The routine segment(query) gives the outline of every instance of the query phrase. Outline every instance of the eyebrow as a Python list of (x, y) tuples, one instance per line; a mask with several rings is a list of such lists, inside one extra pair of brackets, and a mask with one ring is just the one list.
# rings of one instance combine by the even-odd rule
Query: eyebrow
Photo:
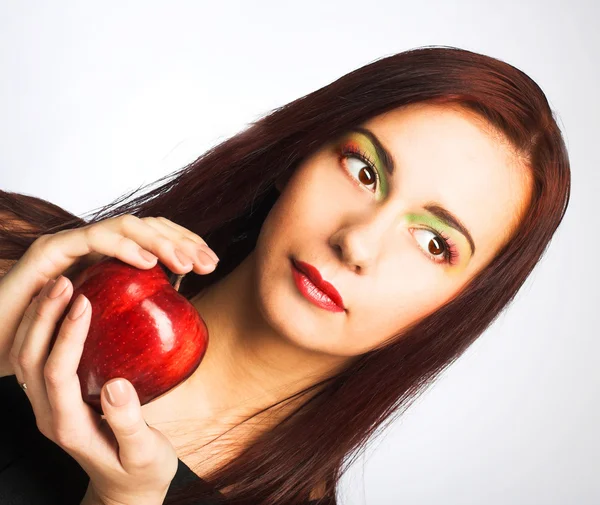
[(460, 222), (456, 216), (442, 206), (437, 202), (430, 202), (423, 207), (425, 209), (447, 225), (448, 226), (453, 228), (463, 234), (469, 243), (471, 250), (471, 256), (473, 256), (475, 252), (475, 244), (467, 228)]
[[(443, 222), (448, 226), (460, 232), (468, 240), (471, 250), (471, 257), (475, 252), (475, 244), (468, 230), (455, 215), (445, 208), (438, 202), (428, 202), (423, 208)], [(366, 128), (359, 126), (354, 126), (350, 131), (356, 132), (364, 135), (370, 140), (374, 147), (378, 156), (387, 172), (391, 175), (394, 173), (395, 165), (393, 157), (374, 133)]]

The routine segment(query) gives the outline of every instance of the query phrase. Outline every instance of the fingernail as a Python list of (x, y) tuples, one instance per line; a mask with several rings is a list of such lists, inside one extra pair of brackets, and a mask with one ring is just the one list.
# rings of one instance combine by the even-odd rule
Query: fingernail
[(116, 380), (106, 385), (107, 395), (108, 401), (114, 406), (123, 406), (128, 402), (129, 398), (129, 389), (124, 380)]
[(69, 312), (69, 319), (74, 320), (78, 319), (85, 311), (87, 307), (87, 300), (83, 294), (80, 294), (75, 301)]
[(216, 263), (220, 262), (219, 261), (219, 259), (215, 252), (212, 249), (208, 248), (207, 247), (206, 251), (211, 257), (214, 261)]
[(56, 281), (51, 290), (48, 296), (49, 298), (54, 299), (61, 295), (65, 290), (67, 286), (67, 281), (65, 277), (61, 275)]
[(207, 266), (213, 266), (215, 265), (215, 261), (213, 259), (205, 250), (202, 249), (198, 251), (197, 255), (198, 259), (202, 265)]

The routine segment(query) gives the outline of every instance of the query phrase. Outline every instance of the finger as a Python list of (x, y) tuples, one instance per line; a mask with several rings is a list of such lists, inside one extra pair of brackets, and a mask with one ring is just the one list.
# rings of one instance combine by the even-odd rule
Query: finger
[(152, 216), (140, 218), (144, 221), (151, 222), (154, 221), (169, 227), (178, 232), (182, 235), (188, 238), (194, 242), (204, 246), (208, 247), (208, 245), (202, 237), (194, 233), (188, 229), (162, 216)]
[[(103, 220), (99, 222), (73, 229), (68, 229), (39, 237), (27, 251), (22, 259), (21, 270), (26, 270), (24, 265), (30, 265), (39, 278), (47, 280), (53, 278), (69, 269), (73, 270), (75, 263), (86, 257), (97, 259), (99, 255), (114, 257), (142, 269), (148, 269), (155, 266), (158, 258), (172, 271), (180, 274), (189, 272), (192, 267), (186, 268), (175, 255), (176, 244), (143, 220), (130, 214), (120, 216)], [(199, 273), (207, 273), (205, 269)]]
[(219, 259), (215, 252), (211, 249), (203, 238), (182, 226), (167, 219), (161, 216), (157, 217), (146, 217), (141, 219), (150, 225), (154, 225), (163, 231), (169, 231), (172, 233), (168, 236), (177, 237), (181, 240), (188, 240), (194, 244), (201, 246), (202, 250), (207, 252), (216, 263)]
[(37, 317), (37, 313), (41, 302), (45, 295), (51, 288), (55, 281), (52, 278), (42, 285), (39, 291), (31, 300), (25, 311), (17, 328), (15, 334), (9, 355), (9, 358), (16, 372), (17, 377), (21, 382), (22, 376), (20, 361), (27, 360), (27, 356), (21, 356), (21, 352), (24, 341), (30, 330), (32, 324)]
[(22, 344), (34, 317), (39, 298), (39, 294), (32, 298), (31, 302), (27, 307), (17, 328), (9, 354), (9, 361), (13, 368), (16, 377), (19, 382), (20, 383), (24, 382), (20, 364), (19, 363), (19, 355)]
[[(92, 453), (95, 466), (101, 463), (117, 464), (115, 448), (104, 437), (101, 429), (102, 419), (92, 408), (83, 401), (80, 382), (77, 372), (89, 328), (92, 310), (88, 300), (82, 294), (72, 303), (73, 287), (69, 280), (61, 276), (56, 283), (56, 287), (45, 294), (51, 302), (41, 300), (40, 304), (45, 304), (46, 313), (54, 312), (51, 316), (63, 324), (49, 322), (45, 329), (41, 329), (41, 324), (34, 320), (30, 333), (39, 331), (45, 335), (39, 342), (48, 347), (49, 353), (42, 372), (35, 381), (36, 386), (30, 395), (41, 406), (40, 399), (46, 400), (46, 404), (41, 407), (34, 407), (37, 425), (44, 434), (64, 449), (81, 464), (89, 461)], [(81, 301), (85, 302), (82, 313)], [(42, 392), (45, 387), (46, 394), (42, 397)], [(39, 328), (32, 328), (39, 323)], [(61, 283), (64, 287), (61, 294)], [(46, 320), (50, 321), (50, 315)]]
[(185, 254), (193, 264), (193, 269), (200, 274), (205, 274), (213, 271), (219, 259), (213, 251), (206, 245), (204, 241), (198, 242), (190, 238), (188, 234), (183, 234), (167, 220), (162, 221), (155, 218), (143, 218), (145, 223), (158, 231), (177, 244), (177, 248)]
[(63, 299), (60, 305), (62, 314), (67, 307), (69, 312), (64, 315), (45, 366), (44, 375), (48, 399), (53, 415), (53, 421), (60, 431), (64, 433), (76, 433), (84, 419), (90, 416), (91, 407), (83, 402), (80, 382), (77, 372), (81, 358), (91, 319), (92, 309), (88, 299), (81, 293), (71, 304), (70, 295), (63, 294)]
[(179, 231), (184, 237), (188, 238), (195, 243), (205, 246), (205, 250), (214, 262), (219, 262), (219, 257), (215, 252), (206, 242), (203, 238), (184, 227), (165, 218), (160, 216), (152, 219), (156, 220), (154, 221), (161, 223), (174, 229)]
[[(24, 261), (32, 266), (41, 277), (52, 278), (71, 269), (79, 269), (75, 264), (83, 258), (89, 257), (94, 260), (99, 255), (114, 257), (142, 269), (148, 269), (155, 266), (158, 258), (150, 252), (147, 259), (142, 253), (145, 249), (139, 245), (135, 239), (122, 234), (115, 223), (107, 224), (111, 219), (76, 229), (63, 230), (51, 235), (46, 235), (37, 239), (24, 256)], [(139, 242), (148, 242), (147, 238)]]
[[(183, 258), (182, 262), (176, 252), (182, 253), (175, 240), (171, 240), (165, 235), (166, 227), (160, 229), (149, 224), (152, 219), (141, 219), (131, 215), (127, 215), (118, 221), (119, 230), (122, 234), (127, 236), (135, 232), (140, 234), (139, 238), (134, 238), (141, 246), (160, 258), (168, 267), (172, 271), (178, 273), (187, 273), (193, 268), (194, 258), (201, 262), (202, 257), (205, 252), (205, 245), (201, 245), (195, 252), (196, 254), (191, 258)], [(208, 273), (205, 271), (199, 273)]]
[(162, 456), (161, 451), (165, 449), (160, 447), (161, 440), (147, 424), (143, 418), (138, 395), (133, 386), (127, 379), (117, 378), (107, 382), (101, 391), (101, 403), (105, 419), (111, 428), (119, 446), (119, 456), (121, 464), (128, 473), (160, 462)]
[[(66, 303), (60, 303), (61, 299), (60, 292), (66, 290), (68, 281), (61, 276), (57, 283), (52, 280), (45, 285), (35, 302), (26, 312), (24, 319), (28, 322), (20, 330), (19, 341), (14, 343), (19, 349), (15, 351), (18, 357), (16, 369), (20, 377), (19, 381), (27, 384), (27, 394), (35, 414), (38, 426), (50, 426), (52, 422), (52, 410), (48, 398), (45, 377), (45, 368), (50, 350), (50, 342), (58, 319), (63, 310)], [(59, 296), (55, 296), (58, 292)]]

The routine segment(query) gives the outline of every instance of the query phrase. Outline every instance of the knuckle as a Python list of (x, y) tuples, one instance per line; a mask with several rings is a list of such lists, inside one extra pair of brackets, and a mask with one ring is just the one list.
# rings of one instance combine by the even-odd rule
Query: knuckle
[(123, 230), (130, 230), (134, 227), (138, 225), (141, 220), (137, 217), (131, 214), (125, 214), (119, 217), (120, 223), (121, 226)]
[(128, 243), (132, 242), (136, 242), (124, 235), (120, 235), (116, 242), (116, 250), (112, 251), (112, 256), (116, 256), (118, 250), (120, 250), (126, 247)]
[(19, 367), (23, 370), (28, 369), (33, 366), (34, 362), (34, 357), (29, 353), (31, 352), (22, 351), (18, 354), (17, 359), (17, 363)]
[(125, 438), (130, 438), (136, 436), (140, 432), (140, 428), (138, 424), (132, 419), (130, 414), (128, 421), (122, 426), (119, 429), (120, 434)]
[(153, 237), (152, 241), (153, 247), (163, 255), (170, 254), (174, 250), (175, 246), (172, 240), (169, 239), (165, 236), (159, 233), (157, 233), (155, 237)]
[(56, 232), (53, 233), (53, 235), (63, 235), (71, 232), (74, 230), (71, 228), (65, 228), (67, 229), (60, 230)]
[(70, 438), (67, 433), (66, 434), (64, 430), (56, 430), (53, 436), (53, 439), (55, 443), (63, 447), (64, 448), (68, 447), (70, 440)]
[(85, 237), (88, 242), (95, 242), (101, 232), (100, 228), (97, 225), (98, 223), (82, 228), (82, 231)]
[(185, 236), (181, 238), (181, 242), (190, 246), (191, 247), (192, 246), (197, 249), (198, 245), (203, 245), (200, 241), (192, 239), (191, 237)]
[(34, 241), (33, 245), (35, 245), (39, 246), (43, 245), (52, 238), (52, 234), (48, 234), (46, 233), (41, 235)]
[(18, 364), (18, 355), (14, 350), (14, 346), (9, 352), (9, 357), (8, 355), (9, 362), (14, 370)]
[(203, 238), (196, 234), (190, 231), (191, 236), (185, 236), (185, 238), (191, 241), (196, 245), (200, 244), (201, 245), (207, 246), (207, 245)]
[(48, 247), (48, 243), (52, 237), (48, 234), (44, 234), (35, 239), (35, 240), (31, 245), (29, 249), (34, 256), (37, 256), (43, 254), (43, 251)]
[(38, 300), (39, 301), (32, 306), (34, 307), (33, 312), (33, 316), (29, 316), (33, 319), (44, 319), (46, 316), (49, 299), (43, 296)]
[(49, 362), (44, 366), (43, 375), (46, 382), (49, 387), (55, 388), (60, 387), (61, 384), (64, 383), (64, 377), (59, 368)]
[(66, 429), (56, 428), (54, 431), (54, 438), (55, 443), (56, 443), (64, 448), (74, 448), (79, 447), (78, 436), (70, 430)]
[(157, 233), (157, 241), (159, 246), (164, 248), (167, 249), (171, 250), (175, 248), (177, 240), (176, 239), (172, 239), (167, 236), (163, 234), (159, 233), (158, 235)]
[(35, 300), (31, 302), (31, 303), (25, 312), (22, 317), (22, 322), (28, 325), (32, 324), (36, 316), (36, 308), (34, 308), (36, 304)]

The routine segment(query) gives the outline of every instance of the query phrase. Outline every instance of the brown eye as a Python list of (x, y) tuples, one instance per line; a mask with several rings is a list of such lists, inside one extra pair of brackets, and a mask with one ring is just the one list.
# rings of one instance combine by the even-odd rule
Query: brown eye
[(358, 177), (361, 182), (366, 185), (373, 184), (376, 180), (370, 169), (365, 167), (366, 168), (361, 169), (359, 173), (359, 177)]
[[(446, 262), (448, 253), (447, 254), (448, 247), (443, 239), (430, 230), (422, 229), (413, 229), (412, 233), (415, 237), (420, 247), (424, 252), (426, 256), (427, 256), (435, 262)], [(430, 234), (428, 235), (422, 235), (420, 234)]]
[[(375, 192), (378, 182), (377, 175), (373, 168), (367, 164), (357, 156), (346, 156), (346, 163), (348, 172), (362, 184), (372, 191)], [(369, 187), (370, 185), (374, 185), (373, 188)]]
[(429, 241), (429, 244), (428, 251), (434, 255), (438, 255), (444, 251), (441, 240), (437, 237), (435, 237)]

